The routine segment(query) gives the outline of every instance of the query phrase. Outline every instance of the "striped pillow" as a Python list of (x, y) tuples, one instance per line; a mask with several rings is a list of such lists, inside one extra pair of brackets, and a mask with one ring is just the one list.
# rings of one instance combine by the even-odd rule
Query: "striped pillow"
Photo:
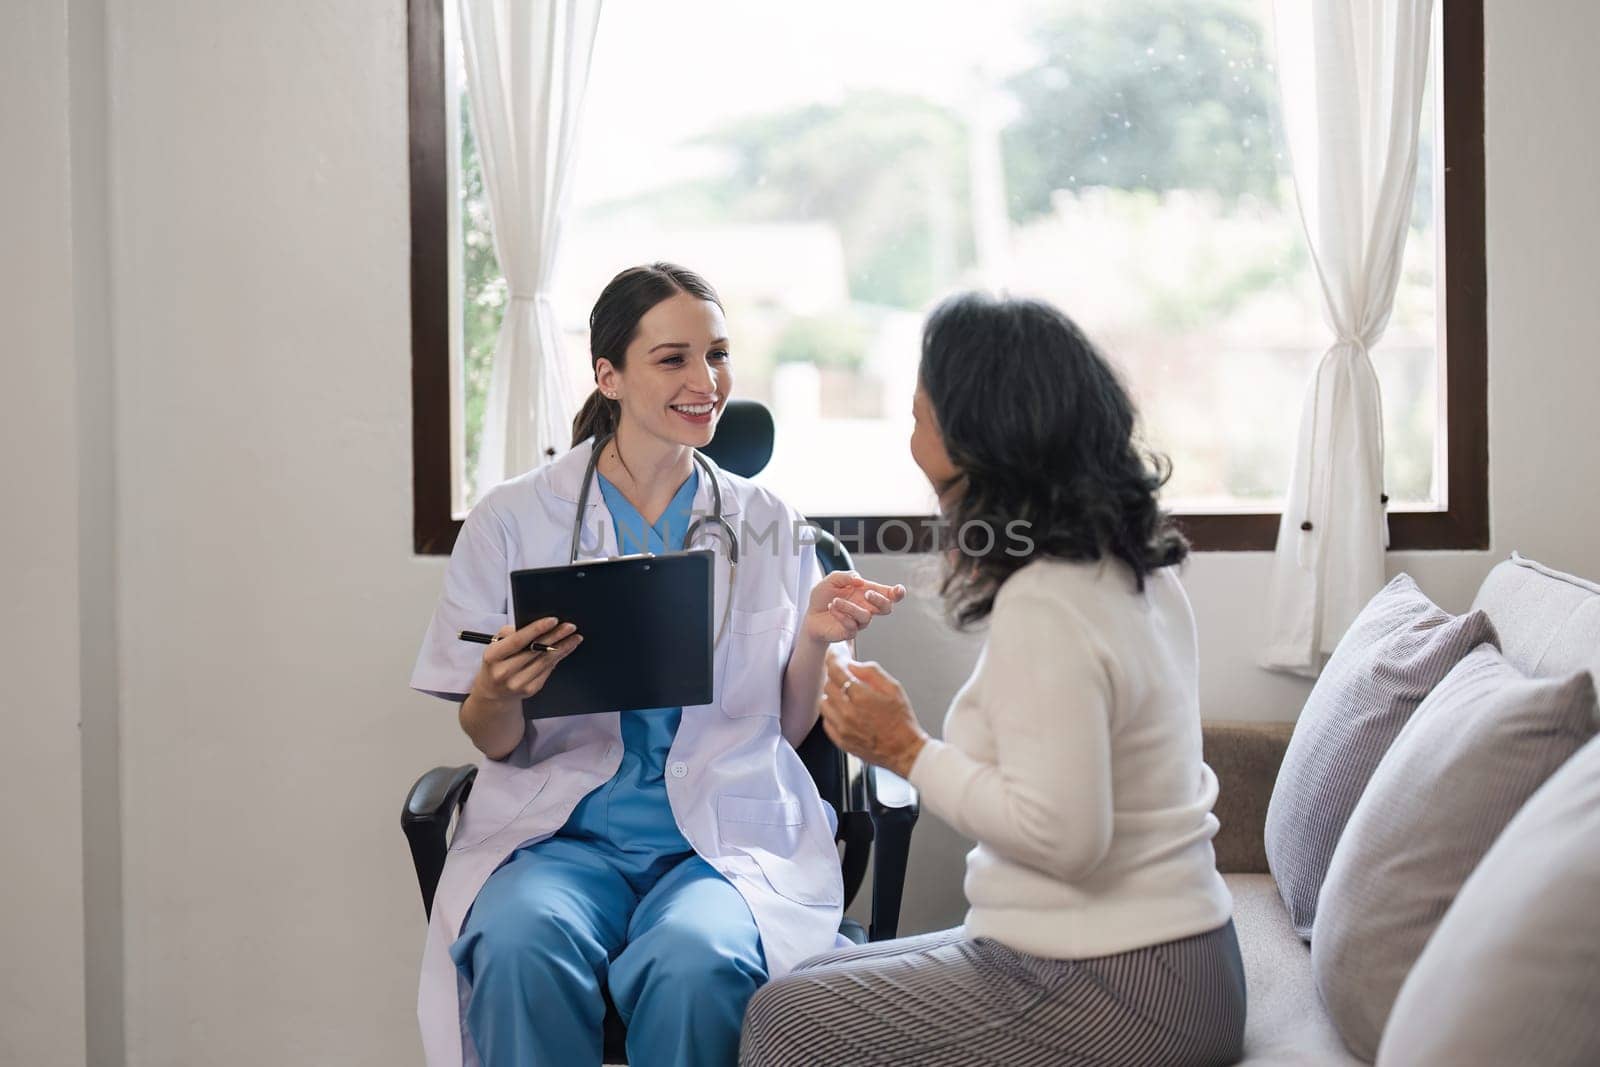
[[(1484, 645), (1470, 653), (1429, 696), (1383, 760), (1351, 818), (1328, 871), (1311, 948), (1313, 974), (1327, 1011), (1351, 1052), (1371, 1061), (1403, 981), (1464, 882), (1527, 798), (1593, 735), (1596, 710), (1595, 686), (1585, 670), (1564, 678), (1527, 679), (1492, 646)], [(1493, 960), (1479, 961), (1492, 971)]]
[(1266, 816), (1264, 841), (1267, 860), (1293, 925), (1302, 939), (1311, 940), (1320, 890), (1339, 839), (1374, 770), (1415, 710), (1442, 678), (1478, 644), (1497, 641), (1490, 621), (1480, 610), (1456, 617), (1438, 607), (1403, 573), (1388, 583), (1365, 607), (1341, 640), (1303, 707), (1277, 777)]

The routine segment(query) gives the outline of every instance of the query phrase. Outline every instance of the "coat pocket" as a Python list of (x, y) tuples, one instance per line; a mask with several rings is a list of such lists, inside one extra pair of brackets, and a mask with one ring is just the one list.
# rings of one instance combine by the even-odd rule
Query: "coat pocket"
[(765, 878), (778, 894), (801, 904), (831, 906), (842, 905), (842, 878), (836, 853), (830, 848), (822, 852), (810, 847), (801, 802), (796, 798), (755, 798), (723, 794), (717, 801), (718, 828), (725, 844), (753, 858)]
[(503, 761), (483, 760), (467, 800), (463, 805), (456, 830), (450, 844), (450, 851), (458, 851), (476, 846), (508, 826), (533, 804), (549, 779), (549, 771), (541, 763), (523, 768)]
[(780, 715), (782, 677), (792, 643), (796, 621), (794, 607), (785, 604), (759, 611), (730, 610), (727, 636), (727, 652), (718, 700), (721, 710), (730, 717), (765, 716), (776, 718)]

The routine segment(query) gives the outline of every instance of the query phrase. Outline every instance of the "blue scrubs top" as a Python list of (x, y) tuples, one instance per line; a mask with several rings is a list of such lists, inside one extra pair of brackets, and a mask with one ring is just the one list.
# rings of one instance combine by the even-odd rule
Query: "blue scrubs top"
[[(664, 778), (666, 760), (681, 719), (682, 707), (622, 711), (620, 720), (625, 753), (613, 778), (581, 800), (557, 836), (581, 839), (606, 847), (640, 885), (650, 883), (693, 850), (680, 832), (671, 810)], [(653, 527), (605, 476), (598, 476), (603, 499), (612, 516), (620, 552), (679, 552), (690, 521), (699, 474), (693, 470)]]

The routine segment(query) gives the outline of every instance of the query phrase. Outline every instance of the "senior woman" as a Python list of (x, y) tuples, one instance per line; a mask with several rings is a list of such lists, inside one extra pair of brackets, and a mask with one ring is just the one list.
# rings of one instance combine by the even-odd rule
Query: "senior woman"
[(874, 663), (831, 667), (820, 708), (828, 732), (844, 749), (911, 779), (929, 810), (978, 843), (966, 859), (964, 927), (818, 955), (756, 994), (747, 1011), (740, 1056), (744, 1064), (1228, 1064), (1241, 1056), (1246, 996), (1230, 896), (1214, 864), (1216, 776), (1202, 760), (1195, 623), (1176, 569), (1188, 547), (1156, 502), (1164, 467), (1136, 444), (1134, 407), (1107, 361), (1064, 314), (1044, 303), (973, 295), (955, 297), (934, 311), (925, 329), (911, 448), (958, 540), (947, 552), (942, 592), (949, 617), (962, 629), (987, 620), (990, 630), (977, 666), (948, 709), (942, 741), (924, 734), (900, 684)]

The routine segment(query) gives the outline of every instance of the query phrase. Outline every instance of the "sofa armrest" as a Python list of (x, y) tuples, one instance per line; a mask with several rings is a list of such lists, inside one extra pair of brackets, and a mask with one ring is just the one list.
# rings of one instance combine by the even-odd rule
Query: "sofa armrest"
[(1203, 723), (1203, 756), (1218, 777), (1220, 790), (1214, 811), (1221, 825), (1214, 844), (1218, 869), (1224, 873), (1268, 873), (1263, 839), (1266, 810), (1294, 724), (1287, 722), (1210, 721)]

